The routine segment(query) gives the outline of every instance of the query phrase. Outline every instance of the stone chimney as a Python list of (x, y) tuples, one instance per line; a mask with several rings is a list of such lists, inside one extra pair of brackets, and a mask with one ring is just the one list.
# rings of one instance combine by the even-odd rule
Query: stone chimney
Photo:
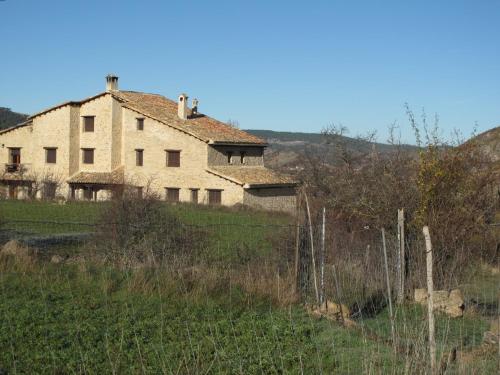
[(199, 102), (196, 98), (192, 100), (192, 115), (196, 115), (198, 112), (198, 106)]
[(118, 89), (118, 77), (112, 74), (108, 74), (106, 77), (106, 90), (107, 92), (112, 91), (117, 91)]
[(188, 116), (188, 105), (187, 100), (188, 102), (188, 96), (183, 93), (179, 95), (178, 102), (178, 117), (183, 120), (187, 120)]

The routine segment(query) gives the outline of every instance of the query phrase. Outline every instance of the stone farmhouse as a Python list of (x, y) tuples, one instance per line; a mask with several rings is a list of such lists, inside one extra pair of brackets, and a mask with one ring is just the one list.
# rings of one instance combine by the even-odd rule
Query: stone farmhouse
[(189, 109), (187, 95), (180, 94), (177, 103), (161, 95), (118, 90), (118, 77), (109, 74), (106, 78), (106, 91), (80, 101), (69, 101), (32, 115), (27, 121), (10, 128), (0, 131), (0, 159), (4, 161), (4, 170), (0, 172), (0, 194), (9, 199), (35, 198), (48, 199), (58, 198), (82, 200), (105, 200), (123, 192), (125, 187), (139, 196), (152, 192), (171, 202), (186, 202), (227, 205), (242, 204), (276, 210), (292, 210), (295, 205), (295, 182), (289, 177), (270, 170), (264, 166), (263, 155), (266, 141), (198, 112), (198, 100), (193, 100)]

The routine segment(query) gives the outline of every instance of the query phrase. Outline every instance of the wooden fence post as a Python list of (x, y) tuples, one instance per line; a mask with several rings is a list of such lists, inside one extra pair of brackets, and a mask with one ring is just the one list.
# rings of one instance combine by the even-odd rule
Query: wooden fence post
[(387, 256), (387, 252), (385, 234), (385, 230), (383, 227), (381, 230), (382, 235), (382, 239), (384, 259), (384, 265), (386, 277), (386, 282), (388, 297), (389, 311), (391, 327), (391, 332), (393, 345), (394, 351), (396, 347), (396, 340), (394, 322), (394, 318), (392, 305), (391, 284), (390, 286), (389, 272)]
[(398, 241), (398, 256), (397, 258), (398, 262), (397, 271), (398, 275), (397, 290), (397, 303), (400, 304), (404, 302), (405, 290), (405, 280), (406, 276), (405, 274), (406, 270), (405, 253), (405, 244), (404, 221), (404, 209), (398, 209), (398, 223), (397, 227)]
[(312, 225), (310, 210), (310, 207), (308, 201), (307, 194), (304, 192), (306, 207), (309, 226), (310, 240), (310, 245), (312, 261), (313, 275), (313, 279), (315, 291), (316, 301), (319, 306), (319, 296), (317, 278), (316, 269), (316, 265), (314, 251), (314, 241)]
[(325, 258), (325, 230), (326, 212), (325, 207), (323, 207), (322, 214), (322, 228), (321, 243), (320, 266), (320, 304), (324, 303), (325, 301), (325, 291), (324, 280)]
[(296, 211), (296, 223), (295, 244), (295, 272), (294, 274), (295, 278), (295, 282), (296, 292), (298, 293), (300, 288), (299, 287), (299, 257), (300, 235), (300, 213), (301, 215), (300, 206), (300, 202), (301, 201), (297, 202)]
[(433, 308), (434, 310), (433, 297), (433, 261), (432, 246), (431, 239), (428, 226), (423, 226), (423, 233), (425, 238), (426, 254), (427, 281), (428, 301), (428, 315), (429, 337), (429, 349), (430, 355), (431, 373), (432, 375), (436, 374), (436, 353), (435, 330), (435, 326)]

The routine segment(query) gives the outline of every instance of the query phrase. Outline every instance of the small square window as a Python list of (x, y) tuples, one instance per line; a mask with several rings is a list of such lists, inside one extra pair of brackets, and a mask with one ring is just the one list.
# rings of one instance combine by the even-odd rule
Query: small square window
[(221, 198), (222, 192), (221, 190), (217, 190), (209, 189), (208, 192), (208, 203), (211, 205), (220, 205), (221, 203)]
[(87, 149), (82, 149), (83, 159), (83, 163), (86, 164), (93, 164), (94, 162), (94, 149), (90, 149), (86, 148)]
[(135, 150), (136, 154), (136, 166), (143, 166), (143, 150), (141, 149), (137, 149)]
[(166, 163), (167, 167), (180, 167), (180, 151), (170, 150), (166, 150)]
[(94, 132), (94, 121), (95, 117), (93, 116), (85, 116), (83, 117), (84, 127), (84, 132)]
[(136, 121), (137, 121), (136, 123), (136, 127), (138, 131), (143, 131), (144, 129), (144, 118), (137, 118)]
[(51, 164), (55, 164), (57, 161), (57, 148), (45, 148), (46, 159), (46, 163)]
[(178, 188), (166, 188), (166, 200), (169, 202), (178, 202), (179, 200), (179, 193), (180, 189)]

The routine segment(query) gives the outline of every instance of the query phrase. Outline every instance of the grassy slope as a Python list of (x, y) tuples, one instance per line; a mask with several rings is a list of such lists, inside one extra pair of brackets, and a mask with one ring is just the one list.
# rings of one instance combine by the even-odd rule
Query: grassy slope
[(349, 332), (327, 322), (313, 320), (299, 308), (277, 308), (255, 297), (250, 304), (236, 287), (227, 294), (194, 299), (177, 289), (148, 294), (130, 292), (130, 279), (122, 275), (96, 270), (83, 274), (69, 268), (51, 268), (32, 274), (9, 273), (0, 275), (0, 358), (0, 366), (14, 373), (68, 373), (73, 372), (98, 373), (138, 373), (142, 372), (185, 373), (301, 373), (362, 373), (371, 368), (376, 373), (387, 373), (397, 363), (387, 346), (363, 341), (359, 334)]
[[(171, 289), (147, 293), (133, 291), (131, 275), (105, 270), (91, 270), (82, 274), (71, 268), (50, 267), (32, 272), (0, 272), (0, 366), (21, 372), (66, 372), (77, 369), (89, 372), (109, 372), (114, 368), (120, 373), (132, 367), (132, 373), (159, 367), (168, 373), (197, 373), (209, 370), (220, 373), (261, 373), (300, 372), (302, 367), (306, 373), (330, 372), (345, 373), (388, 373), (390, 367), (396, 374), (401, 363), (392, 356), (389, 344), (380, 341), (363, 338), (360, 333), (345, 330), (334, 324), (309, 318), (299, 307), (288, 309), (276, 307), (258, 297), (245, 295), (235, 286), (218, 295), (200, 294), (193, 298), (184, 285), (173, 285)], [(290, 217), (253, 211), (179, 205), (167, 206), (187, 224), (200, 226), (206, 232), (212, 251), (221, 251), (225, 260), (243, 244), (249, 251), (272, 250), (268, 237), (277, 235), (275, 227), (290, 224)], [(0, 216), (5, 220), (45, 220), (95, 223), (106, 204), (76, 203), (61, 205), (43, 202), (5, 202), (0, 202)], [(440, 315), (437, 321), (439, 351), (457, 347), (468, 350), (479, 343), (486, 328), (486, 322), (476, 315), (454, 321)], [(397, 332), (403, 341), (425, 344), (425, 310), (410, 305), (397, 311)], [(390, 338), (390, 325), (386, 311), (374, 318), (363, 320), (362, 325), (383, 340)], [(82, 228), (63, 225), (20, 223), (23, 229), (39, 233), (59, 233)], [(471, 280), (479, 280), (481, 285), (470, 284), (464, 293), (478, 296), (483, 284), (495, 289), (499, 278), (472, 276)], [(496, 373), (489, 356), (473, 363), (486, 373)], [(491, 298), (489, 294), (480, 300)]]
[[(212, 252), (218, 256), (224, 258), (235, 254), (238, 250), (246, 252), (250, 249), (266, 252), (271, 250), (270, 238), (286, 228), (291, 222), (290, 216), (282, 214), (271, 214), (253, 210), (206, 207), (187, 204), (171, 205), (165, 204), (165, 209), (169, 210), (179, 217), (186, 225), (196, 226), (206, 234), (206, 239)], [(0, 201), (0, 217), (4, 222), (3, 228), (15, 231), (22, 235), (47, 235), (80, 232), (90, 232), (95, 230), (94, 224), (98, 222), (102, 210), (106, 208), (107, 203), (71, 202), (63, 205), (49, 202), (34, 202), (12, 201)]]

